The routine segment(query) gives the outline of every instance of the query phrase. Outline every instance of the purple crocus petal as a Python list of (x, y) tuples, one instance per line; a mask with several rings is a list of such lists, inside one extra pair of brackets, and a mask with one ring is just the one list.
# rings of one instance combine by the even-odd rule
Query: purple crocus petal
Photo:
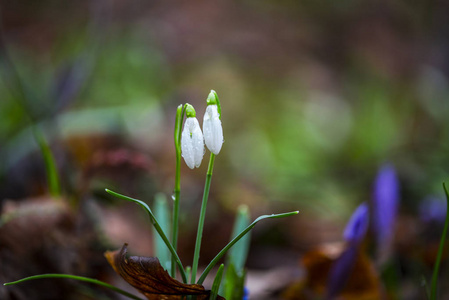
[(446, 213), (447, 209), (446, 208), (447, 204), (445, 200), (439, 197), (434, 196), (430, 196), (425, 198), (419, 207), (419, 214), (421, 219), (425, 222), (431, 222), (444, 223), (446, 217)]
[(389, 164), (385, 164), (380, 168), (374, 183), (372, 210), (373, 208), (372, 219), (373, 231), (376, 237), (378, 244), (381, 245), (387, 243), (392, 235), (398, 207), (399, 197), (399, 184), (395, 170), (393, 166)]
[(332, 265), (332, 266), (329, 272), (327, 287), (326, 299), (333, 299), (344, 287), (350, 275), (357, 256), (357, 253), (360, 245), (366, 234), (369, 223), (369, 209), (367, 203), (360, 204), (353, 213), (347, 224), (343, 234), (344, 239), (348, 242), (347, 247)]
[(344, 239), (349, 242), (360, 242), (364, 237), (367, 231), (369, 223), (369, 216), (368, 205), (365, 203), (361, 203), (357, 208), (352, 215), (350, 219), (347, 224), (343, 234)]
[(355, 242), (352, 242), (337, 259), (333, 264), (329, 272), (327, 284), (326, 299), (334, 299), (341, 291), (344, 287), (352, 271), (358, 253), (359, 243)]
[(249, 298), (249, 289), (246, 287), (244, 287), (244, 291), (243, 295), (242, 300), (248, 300)]

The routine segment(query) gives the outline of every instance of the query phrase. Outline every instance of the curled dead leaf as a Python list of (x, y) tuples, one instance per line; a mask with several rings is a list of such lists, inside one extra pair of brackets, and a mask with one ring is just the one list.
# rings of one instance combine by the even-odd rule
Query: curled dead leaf
[[(302, 264), (306, 271), (306, 277), (298, 281), (291, 284), (283, 293), (283, 299), (294, 300), (302, 300), (315, 299), (324, 297), (329, 286), (329, 275), (333, 265), (347, 249), (348, 245), (326, 245), (309, 251), (305, 253), (302, 259)], [(384, 299), (380, 280), (372, 262), (366, 253), (358, 247), (355, 251), (351, 267), (347, 274), (348, 278), (344, 282), (338, 294), (330, 299), (347, 300), (375, 300)]]
[[(206, 300), (210, 298), (210, 291), (206, 290), (202, 285), (196, 284), (185, 284), (180, 282), (173, 278), (165, 271), (156, 257), (144, 257), (134, 256), (126, 257), (127, 251), (127, 243), (119, 250), (106, 252), (105, 256), (110, 264), (119, 275), (123, 278), (131, 285), (138, 290), (150, 300), (156, 300), (160, 299), (169, 300), (179, 300), (184, 299), (188, 295), (193, 295), (199, 300)], [(224, 300), (223, 297), (217, 296), (217, 299)]]

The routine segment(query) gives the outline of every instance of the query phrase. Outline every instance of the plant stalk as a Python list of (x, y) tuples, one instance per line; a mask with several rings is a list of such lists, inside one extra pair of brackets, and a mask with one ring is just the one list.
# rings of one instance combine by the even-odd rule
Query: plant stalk
[[(181, 147), (180, 143), (181, 137), (181, 130), (185, 109), (185, 105), (179, 105), (177, 109), (175, 124), (174, 137), (176, 157), (175, 183), (173, 198), (174, 202), (173, 208), (172, 229), (172, 242), (173, 248), (177, 251), (178, 236), (179, 228), (179, 218), (180, 188), (181, 190), (180, 181), (181, 157)], [(171, 275), (174, 279), (176, 275), (176, 259), (172, 254), (171, 265)]]
[(444, 183), (443, 182), (443, 187), (445, 192), (447, 204), (447, 208), (445, 222), (444, 227), (439, 246), (439, 248), (436, 259), (432, 277), (431, 284), (431, 292), (430, 299), (432, 300), (436, 300), (437, 298), (437, 287), (439, 268), (441, 263), (442, 255), (444, 248), (445, 241), (449, 224), (449, 194)]
[(206, 176), (206, 180), (204, 189), (202, 202), (200, 215), (199, 220), (196, 240), (193, 260), (192, 267), (191, 279), (191, 283), (194, 284), (196, 280), (196, 276), (198, 265), (202, 238), (205, 219), (206, 210), (209, 193), (211, 182), (215, 157), (215, 154), (211, 153), (207, 172)]

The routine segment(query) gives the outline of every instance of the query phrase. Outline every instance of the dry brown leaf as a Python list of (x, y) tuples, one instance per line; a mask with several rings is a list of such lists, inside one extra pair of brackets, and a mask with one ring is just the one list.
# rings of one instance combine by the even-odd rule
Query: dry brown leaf
[[(207, 300), (210, 296), (210, 291), (206, 290), (202, 285), (196, 284), (185, 284), (180, 282), (173, 278), (165, 271), (156, 257), (144, 257), (134, 256), (126, 257), (127, 249), (127, 243), (119, 250), (106, 252), (105, 255), (108, 261), (117, 273), (121, 276), (131, 285), (142, 293), (150, 300), (157, 300), (161, 299), (168, 300), (179, 300), (184, 299), (188, 295), (194, 295), (199, 300)], [(217, 296), (217, 299), (225, 300), (223, 297)]]
[[(302, 262), (307, 272), (307, 276), (302, 280), (295, 282), (284, 291), (283, 296), (284, 299), (294, 300), (313, 299), (324, 296), (327, 287), (329, 272), (337, 257), (342, 253), (343, 249), (339, 247), (321, 247), (307, 252), (303, 257)], [(343, 300), (378, 300), (382, 298), (381, 284), (373, 264), (367, 255), (362, 251), (358, 251), (356, 259), (348, 280), (342, 289), (339, 295), (336, 299)]]

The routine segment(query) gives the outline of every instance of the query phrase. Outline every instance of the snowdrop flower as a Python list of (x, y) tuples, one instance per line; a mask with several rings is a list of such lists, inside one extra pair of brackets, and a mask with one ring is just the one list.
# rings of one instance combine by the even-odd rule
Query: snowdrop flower
[(207, 147), (213, 154), (217, 155), (220, 151), (222, 147), (223, 141), (223, 133), (222, 126), (220, 118), (221, 114), (220, 104), (216, 92), (212, 90), (209, 95), (207, 99), (207, 104), (208, 104), (203, 120), (203, 128), (205, 143)]
[(185, 161), (189, 168), (193, 169), (200, 166), (204, 153), (204, 144), (203, 135), (198, 121), (196, 118), (196, 114), (194, 108), (189, 103), (186, 108), (186, 120), (184, 126), (181, 137), (181, 147), (182, 155)]

